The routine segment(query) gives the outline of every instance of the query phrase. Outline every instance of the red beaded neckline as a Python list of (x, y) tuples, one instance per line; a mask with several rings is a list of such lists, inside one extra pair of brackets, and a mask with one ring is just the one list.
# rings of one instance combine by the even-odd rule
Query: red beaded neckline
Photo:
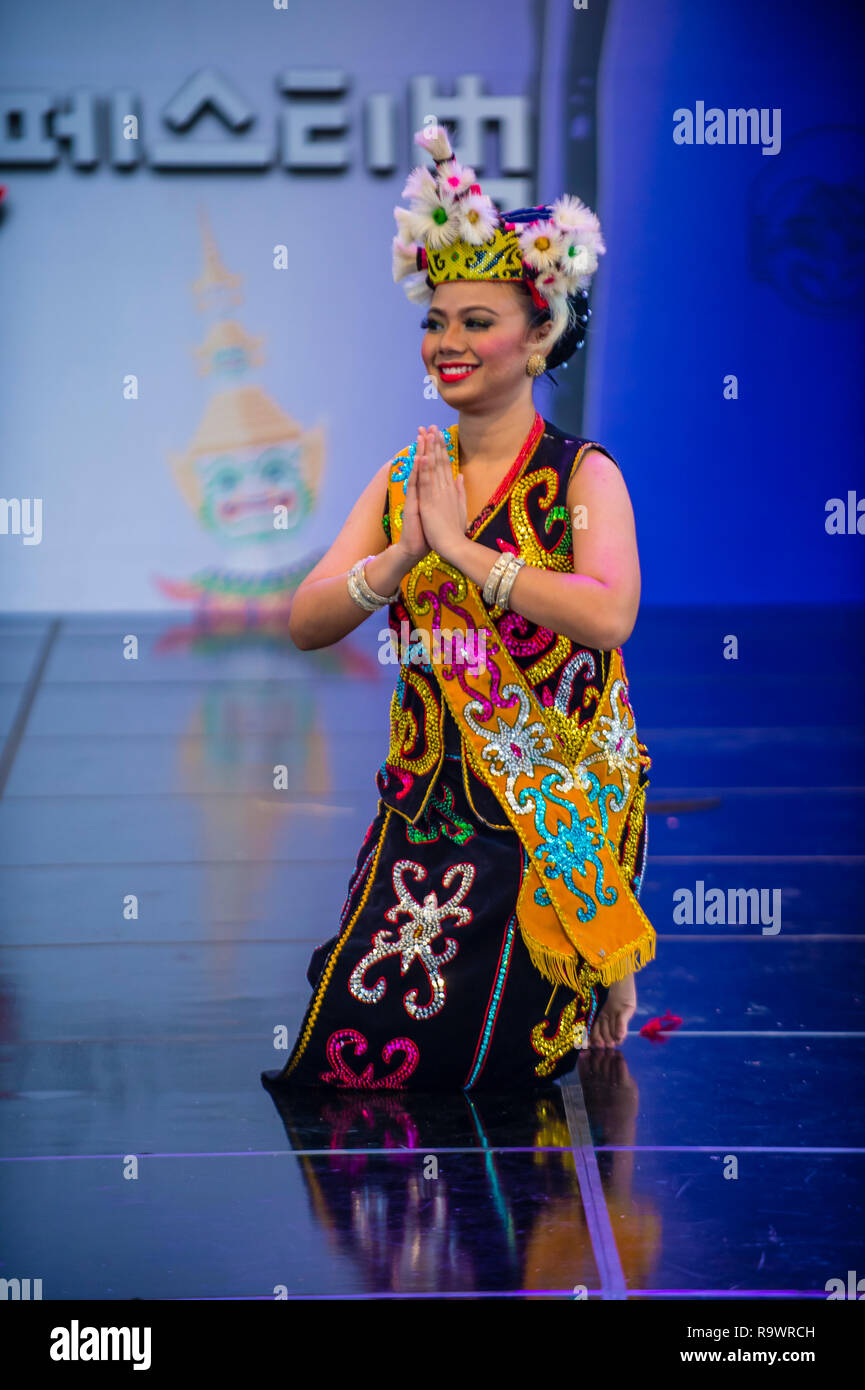
[[(466, 533), (469, 538), (473, 538), (500, 505), (520, 475), (524, 467), (532, 456), (543, 433), (544, 425), (543, 417), (536, 411), (531, 428), (513, 464), (496, 489), (492, 496), (478, 515), (472, 522)], [(457, 457), (458, 455), (458, 429), (457, 431)]]

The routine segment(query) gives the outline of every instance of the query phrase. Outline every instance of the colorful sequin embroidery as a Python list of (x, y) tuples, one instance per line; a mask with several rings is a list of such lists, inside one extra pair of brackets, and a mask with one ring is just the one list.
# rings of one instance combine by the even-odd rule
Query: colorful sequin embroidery
[(576, 995), (561, 1011), (558, 1024), (554, 1033), (548, 1037), (546, 1030), (548, 1021), (544, 1020), (531, 1030), (531, 1040), (534, 1050), (541, 1055), (541, 1060), (535, 1067), (535, 1073), (540, 1077), (545, 1077), (550, 1075), (571, 1050), (584, 1048), (587, 1041), (587, 1027), (583, 1017), (577, 1017), (580, 1001)]
[[(582, 758), (590, 769), (603, 759), (611, 771), (615, 762), (624, 763), (623, 778), (629, 783), (636, 770), (638, 783), (644, 782), (651, 761), (624, 709), (596, 731), (590, 750), (584, 742), (606, 685), (612, 654), (580, 648), (563, 636), (529, 622), (519, 612), (490, 608), (490, 626), (524, 674), (554, 733), (557, 759), (573, 773)], [(570, 572), (573, 568), (573, 536), (567, 504), (568, 484), (588, 451), (603, 446), (547, 433), (538, 415), (519, 456), (491, 500), (466, 531), (495, 550), (512, 552), (541, 568)], [(440, 730), (429, 701), (442, 702), (436, 681), (414, 666), (408, 683), (401, 673), (392, 702), (390, 750), (378, 773), (379, 791), (386, 803), (415, 825), (444, 758)], [(389, 477), (405, 490), (416, 456), (416, 440), (394, 457)], [(460, 603), (459, 571), (453, 571), (455, 587), (435, 621), (446, 623), (445, 607)], [(453, 467), (459, 467), (456, 430), (443, 430)], [(407, 613), (401, 597), (390, 608), (390, 622), (395, 629)], [(479, 817), (494, 829), (508, 828), (497, 816)], [(627, 706), (627, 689), (615, 692), (620, 705)], [(391, 525), (392, 537), (398, 535), (397, 524)], [(440, 561), (439, 568), (452, 572)]]
[(385, 1044), (382, 1050), (382, 1058), (386, 1066), (394, 1053), (403, 1052), (403, 1060), (393, 1071), (375, 1080), (373, 1062), (369, 1063), (359, 1075), (351, 1068), (343, 1055), (343, 1050), (348, 1044), (354, 1048), (354, 1058), (359, 1058), (366, 1052), (368, 1045), (367, 1039), (355, 1029), (343, 1028), (330, 1035), (326, 1045), (326, 1054), (332, 1070), (321, 1073), (321, 1081), (328, 1083), (358, 1089), (400, 1088), (416, 1070), (420, 1057), (419, 1049), (411, 1039), (404, 1037), (395, 1038)]
[(418, 961), (426, 973), (430, 990), (430, 999), (425, 1005), (417, 1005), (418, 989), (408, 990), (403, 1001), (406, 1011), (413, 1019), (424, 1020), (436, 1015), (444, 1006), (447, 991), (440, 967), (454, 958), (459, 947), (455, 939), (445, 936), (443, 951), (433, 952), (433, 944), (443, 931), (445, 919), (453, 917), (457, 927), (472, 920), (472, 911), (461, 905), (475, 877), (475, 867), (469, 863), (453, 864), (445, 872), (441, 881), (447, 890), (459, 875), (460, 883), (453, 895), (439, 906), (436, 892), (429, 892), (420, 904), (403, 881), (408, 870), (418, 882), (426, 877), (427, 871), (423, 864), (403, 858), (394, 865), (392, 877), (398, 903), (384, 913), (388, 921), (397, 922), (400, 915), (405, 914), (408, 919), (393, 932), (385, 928), (373, 933), (371, 950), (358, 962), (349, 979), (348, 989), (360, 1003), (377, 1004), (385, 997), (387, 986), (383, 976), (370, 988), (364, 984), (363, 976), (373, 965), (392, 956), (400, 956), (400, 974), (405, 975), (414, 961)]
[[(429, 771), (439, 762), (442, 751), (439, 733), (440, 713), (438, 696), (432, 680), (419, 671), (402, 667), (391, 701), (391, 735), (390, 748), (385, 765), (412, 773), (421, 774)], [(413, 690), (419, 698), (423, 720), (407, 706), (407, 690)]]
[[(465, 1086), (466, 1091), (476, 1083), (488, 1055), (502, 995), (506, 981), (512, 953), (517, 918), (514, 912), (508, 922), (504, 937), (494, 984), (487, 1010), (475, 1059)], [(520, 850), (524, 860), (525, 852), (520, 844)]]
[(610, 694), (610, 705), (613, 710), (613, 717), (601, 716), (599, 722), (601, 727), (592, 735), (592, 742), (598, 751), (587, 753), (578, 763), (577, 768), (583, 779), (583, 786), (587, 785), (586, 770), (593, 764), (604, 763), (609, 775), (621, 774), (622, 783), (622, 801), (628, 801), (631, 787), (630, 775), (637, 775), (639, 764), (639, 751), (636, 736), (636, 731), (625, 681), (620, 679), (614, 682)]
[(428, 803), (416, 824), (407, 824), (406, 829), (407, 839), (412, 843), (432, 843), (445, 836), (462, 846), (476, 836), (470, 821), (458, 817), (454, 809), (454, 794), (450, 787), (444, 786), (442, 796), (431, 795)]

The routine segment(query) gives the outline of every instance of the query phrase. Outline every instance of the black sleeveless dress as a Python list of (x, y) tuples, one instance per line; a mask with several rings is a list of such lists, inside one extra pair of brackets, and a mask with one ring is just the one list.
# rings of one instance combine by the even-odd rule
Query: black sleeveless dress
[[(490, 789), (475, 775), (463, 751), (461, 733), (427, 665), (401, 666), (391, 712), (391, 747), (377, 774), (378, 808), (358, 853), (336, 935), (313, 952), (307, 975), (313, 991), (296, 1042), (282, 1071), (262, 1073), (266, 1084), (322, 1088), (449, 1090), (543, 1088), (575, 1067), (578, 1052), (608, 991), (589, 981), (582, 995), (550, 983), (531, 962), (517, 923), (516, 903), (528, 856)], [(506, 548), (525, 555), (528, 563), (573, 571), (573, 554), (566, 494), (574, 466), (591, 445), (542, 420), (543, 434), (516, 482), (475, 520), (467, 534), (497, 553)], [(609, 653), (581, 648), (509, 611), (497, 621), (497, 629), (546, 706), (563, 710), (575, 735), (590, 722), (609, 669)], [(646, 858), (645, 790), (650, 759), (640, 744), (639, 794), (622, 834), (621, 855), (634, 893), (639, 894)], [(390, 605), (389, 622), (396, 636), (408, 614), (399, 599)], [(404, 732), (406, 718), (413, 732), (407, 752)]]

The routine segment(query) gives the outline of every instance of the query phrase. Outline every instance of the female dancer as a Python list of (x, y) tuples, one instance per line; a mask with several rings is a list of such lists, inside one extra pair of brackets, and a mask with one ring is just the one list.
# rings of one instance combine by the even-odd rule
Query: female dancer
[(598, 444), (569, 437), (535, 411), (532, 380), (582, 346), (588, 315), (586, 288), (604, 249), (596, 216), (575, 198), (500, 215), (467, 169), (454, 158), (446, 132), (437, 125), (414, 136), (436, 163), (413, 170), (404, 191), (412, 208), (395, 208), (394, 274), (413, 301), (427, 304), (422, 361), (459, 422), (446, 430), (420, 427), (416, 441), (381, 468), (360, 495), (337, 539), (298, 589), (289, 623), (292, 639), (303, 650), (331, 645), (384, 605), (403, 656), (391, 707), (391, 744), (377, 775), (378, 809), (358, 854), (336, 936), (314, 951), (307, 974), (314, 991), (285, 1069), (264, 1079), (302, 1086), (433, 1089), (541, 1087), (575, 1067), (578, 1047), (620, 1045), (637, 1002), (632, 974), (654, 956), (655, 934), (637, 901), (645, 867), (648, 754), (637, 734), (620, 648), (632, 631), (639, 606), (640, 578), (633, 510), (615, 459)]

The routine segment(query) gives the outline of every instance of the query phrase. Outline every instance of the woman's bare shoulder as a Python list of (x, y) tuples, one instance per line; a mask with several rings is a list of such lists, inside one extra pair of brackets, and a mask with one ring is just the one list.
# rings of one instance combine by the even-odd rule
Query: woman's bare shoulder
[(615, 473), (622, 473), (617, 458), (603, 446), (592, 442), (580, 444), (574, 453), (569, 480), (571, 483), (581, 472), (594, 473), (603, 476), (604, 472)]
[(599, 447), (593, 445), (577, 456), (567, 487), (568, 503), (572, 506), (588, 495), (628, 498), (629, 492), (620, 466), (614, 458)]

